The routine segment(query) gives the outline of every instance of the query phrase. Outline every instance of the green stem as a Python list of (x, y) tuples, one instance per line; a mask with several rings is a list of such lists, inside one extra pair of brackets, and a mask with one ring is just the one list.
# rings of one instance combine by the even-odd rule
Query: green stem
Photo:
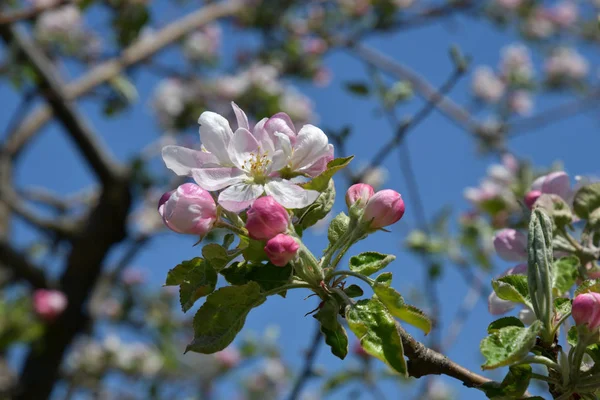
[(305, 283), (292, 283), (294, 284), (290, 284), (284, 285), (266, 292), (264, 294), (265, 297), (278, 294), (279, 293), (287, 290), (299, 288), (305, 288), (310, 289), (313, 287), (309, 284)]
[(554, 361), (546, 357), (538, 355), (530, 355), (525, 357), (514, 365), (523, 364), (541, 364), (560, 372), (560, 366)]
[(532, 379), (536, 379), (542, 381), (555, 385), (559, 385), (560, 387), (561, 383), (557, 379), (547, 376), (535, 373), (532, 373), (531, 376)]
[(246, 236), (248, 236), (248, 231), (244, 228), (237, 227), (226, 222), (222, 220), (218, 220), (214, 227), (220, 228), (224, 228), (230, 230), (235, 233), (239, 235)]
[(571, 311), (568, 312), (568, 313), (564, 315), (558, 320), (556, 324), (552, 330), (552, 336), (554, 337), (557, 333), (558, 330), (564, 321), (566, 321), (571, 315)]
[(326, 279), (329, 280), (329, 279), (339, 275), (348, 276), (352, 276), (364, 281), (365, 282), (371, 286), (376, 282), (372, 279), (366, 276), (356, 272), (344, 270), (339, 270), (337, 271), (333, 271), (329, 274), (327, 275)]
[(344, 299), (345, 303), (349, 305), (353, 305), (355, 303), (344, 291), (339, 288), (333, 288), (329, 289), (331, 290), (339, 295)]
[(352, 230), (349, 226), (349, 229), (334, 243), (332, 247), (327, 250), (323, 257), (323, 260), (321, 264), (323, 269), (324, 268), (328, 267), (331, 259), (339, 248), (345, 243), (352, 234)]

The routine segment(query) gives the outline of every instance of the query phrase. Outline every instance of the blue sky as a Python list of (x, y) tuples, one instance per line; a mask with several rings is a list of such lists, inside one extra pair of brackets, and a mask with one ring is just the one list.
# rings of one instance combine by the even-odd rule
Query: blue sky
[[(446, 205), (451, 206), (455, 220), (468, 206), (462, 195), (463, 188), (476, 184), (484, 175), (487, 167), (496, 158), (478, 155), (475, 141), (435, 111), (427, 120), (410, 133), (407, 140), (426, 212), (429, 217)], [(468, 18), (457, 18), (447, 24), (421, 28), (396, 35), (370, 38), (367, 43), (416, 70), (437, 86), (443, 83), (452, 69), (447, 49), (455, 42), (478, 64), (497, 65), (501, 47), (516, 41), (512, 33), (500, 32), (486, 23)], [(326, 58), (326, 63), (333, 73), (333, 82), (327, 88), (316, 88), (300, 83), (301, 90), (310, 97), (320, 118), (318, 125), (325, 129), (352, 125), (352, 134), (347, 144), (348, 152), (355, 155), (355, 166), (366, 161), (393, 135), (386, 120), (378, 116), (376, 99), (355, 97), (343, 90), (343, 83), (350, 80), (368, 79), (364, 65), (345, 51), (337, 50)], [(511, 140), (508, 147), (518, 156), (533, 159), (536, 165), (546, 166), (561, 159), (570, 175), (600, 173), (600, 165), (597, 160), (600, 139), (597, 116), (588, 113)], [(57, 123), (51, 123), (21, 158), (16, 175), (17, 187), (40, 185), (60, 193), (71, 193), (91, 184), (93, 177)], [(143, 71), (135, 77), (141, 100), (131, 109), (113, 120), (104, 118), (101, 110), (93, 100), (83, 100), (79, 106), (116, 156), (124, 160), (160, 135), (148, 104), (157, 77)], [(394, 273), (394, 287), (405, 295), (415, 290), (422, 292), (422, 264), (402, 249), (402, 242), (416, 223), (409, 193), (399, 171), (398, 153), (394, 152), (383, 164), (391, 172), (384, 187), (398, 190), (408, 203), (405, 217), (388, 233), (377, 233), (355, 246), (349, 254), (372, 250), (396, 255), (398, 259), (387, 268)], [(315, 307), (315, 299), (303, 300), (308, 293), (295, 291), (285, 299), (274, 297), (249, 315), (245, 330), (262, 331), (269, 325), (279, 325), (285, 360), (292, 368), (299, 368), (304, 358), (303, 351), (311, 339), (313, 328), (312, 318), (303, 315)], [(181, 261), (198, 255), (200, 249), (192, 246), (194, 239), (170, 233), (162, 236), (141, 254), (133, 264), (148, 271), (150, 289), (159, 290), (168, 270)], [(487, 312), (485, 301), (479, 301), (460, 336), (447, 355), (459, 363), (478, 372), (481, 361), (478, 346), (492, 317)], [(439, 287), (442, 309), (441, 329), (446, 329), (468, 289), (454, 268), (447, 264)], [(17, 104), (17, 97), (3, 82), (0, 86), (0, 120), (4, 127)], [(316, 362), (330, 373), (353, 362), (352, 357), (342, 362), (336, 358), (323, 345)], [(464, 388), (455, 380), (440, 378), (454, 389), (459, 399), (478, 399), (484, 397), (479, 392)], [(468, 91), (470, 80), (468, 76), (462, 80), (451, 93), (452, 98), (463, 105), (469, 101)], [(306, 244), (317, 254), (325, 247), (326, 235), (307, 235)], [(336, 181), (338, 196), (334, 211), (345, 210), (343, 197), (347, 184), (341, 176)], [(20, 223), (15, 229), (14, 238), (17, 243), (26, 244), (33, 236)], [(223, 52), (255, 42), (250, 38), (241, 38), (236, 34), (236, 43), (226, 41)], [(410, 398), (398, 392), (398, 386), (387, 383), (382, 386), (387, 398)], [(410, 116), (422, 103), (415, 101), (399, 109), (399, 115)], [(163, 62), (176, 63), (173, 52), (166, 52), (159, 57)], [(332, 398), (346, 398), (348, 391), (335, 393)], [(555, 100), (536, 103), (536, 111)], [(498, 260), (496, 267), (500, 270), (510, 266)], [(314, 379), (309, 386), (314, 388), (321, 382)], [(592, 71), (596, 75), (597, 63), (594, 59)], [(500, 379), (499, 373), (485, 374)], [(420, 333), (415, 332), (417, 339), (424, 339)], [(168, 13), (165, 19), (176, 16)]]

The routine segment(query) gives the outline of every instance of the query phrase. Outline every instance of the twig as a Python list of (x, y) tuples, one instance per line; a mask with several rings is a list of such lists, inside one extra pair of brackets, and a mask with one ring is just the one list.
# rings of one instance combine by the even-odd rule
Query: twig
[(63, 90), (63, 86), (51, 63), (46, 57), (26, 35), (9, 26), (0, 26), (0, 34), (7, 45), (15, 43), (19, 51), (24, 54), (28, 62), (32, 66), (38, 77), (38, 84), (42, 93), (71, 137), (92, 167), (101, 182), (106, 183), (115, 179), (123, 173), (122, 168), (108, 153), (91, 128), (84, 120), (70, 103)]
[(38, 4), (26, 9), (23, 9), (0, 14), (0, 26), (12, 24), (21, 21), (34, 19), (40, 14), (44, 12), (73, 2), (73, 0), (54, 0), (56, 1), (46, 4)]
[(44, 272), (38, 267), (27, 260), (26, 256), (20, 253), (16, 250), (7, 242), (3, 240), (0, 240), (0, 261), (3, 267), (10, 269), (10, 270), (16, 278), (26, 281), (35, 288), (48, 288), (49, 286)]
[(299, 397), (304, 386), (313, 375), (313, 365), (320, 346), (322, 342), (320, 326), (318, 322), (315, 322), (315, 329), (311, 343), (306, 355), (303, 368), (294, 385), (287, 400), (295, 400)]
[[(123, 71), (132, 66), (148, 59), (169, 45), (181, 39), (190, 33), (207, 24), (217, 19), (233, 15), (243, 8), (244, 2), (230, 0), (223, 2), (219, 2), (204, 6), (198, 10), (187, 15), (171, 23), (155, 34), (151, 40), (137, 42), (124, 49), (120, 56), (104, 62), (93, 68), (79, 79), (67, 84), (64, 89), (64, 94), (67, 100), (72, 101), (90, 92), (97, 87), (120, 75)], [(53, 109), (47, 106), (39, 106), (24, 119), (24, 124), (10, 134), (6, 148), (11, 155), (16, 156), (24, 147), (38, 130), (42, 128), (53, 116)]]

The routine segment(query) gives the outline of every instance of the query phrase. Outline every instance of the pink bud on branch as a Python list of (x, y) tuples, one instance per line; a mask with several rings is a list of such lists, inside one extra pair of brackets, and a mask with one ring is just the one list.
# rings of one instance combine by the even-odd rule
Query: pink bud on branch
[(268, 241), (264, 249), (271, 263), (277, 266), (283, 267), (296, 257), (296, 255), (300, 246), (293, 237), (283, 234), (279, 234)]
[(600, 293), (589, 292), (589, 293), (578, 294), (573, 301), (572, 308), (572, 316), (578, 326), (585, 325), (591, 330), (594, 330), (600, 327)]
[(63, 312), (67, 305), (67, 298), (62, 292), (53, 290), (39, 289), (34, 292), (33, 301), (35, 312), (43, 319), (47, 321), (52, 321)]
[(353, 185), (347, 190), (345, 199), (348, 207), (350, 207), (357, 202), (363, 207), (364, 207), (370, 198), (374, 195), (374, 191), (373, 187), (367, 184), (362, 183), (358, 183)]
[(267, 240), (273, 238), (278, 234), (283, 233), (287, 230), (290, 221), (288, 211), (271, 196), (259, 197), (247, 212), (247, 218), (246, 227), (251, 238), (258, 240)]
[(166, 193), (160, 198), (158, 210), (166, 226), (170, 229), (176, 232), (186, 234), (193, 234), (201, 236), (205, 235), (212, 229), (217, 217), (217, 210), (215, 202), (209, 192), (192, 183), (186, 183), (181, 185), (174, 191), (170, 193)]
[(405, 210), (405, 206), (400, 194), (394, 190), (386, 189), (376, 193), (368, 200), (362, 219), (364, 221), (370, 223), (369, 227), (372, 229), (382, 228), (393, 224), (402, 218)]

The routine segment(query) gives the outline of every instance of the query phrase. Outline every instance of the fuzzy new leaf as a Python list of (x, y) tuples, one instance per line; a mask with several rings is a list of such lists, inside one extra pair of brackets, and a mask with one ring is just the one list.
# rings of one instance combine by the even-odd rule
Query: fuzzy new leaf
[(514, 326), (509, 326), (499, 329), (482, 340), (480, 347), (481, 352), (487, 361), (482, 365), (482, 369), (492, 369), (508, 365), (518, 361), (527, 355), (536, 342), (537, 335), (541, 327), (541, 322), (537, 320), (529, 327), (525, 328)]
[(383, 269), (397, 258), (393, 255), (387, 255), (375, 252), (365, 252), (350, 258), (350, 270), (365, 275), (371, 275)]

